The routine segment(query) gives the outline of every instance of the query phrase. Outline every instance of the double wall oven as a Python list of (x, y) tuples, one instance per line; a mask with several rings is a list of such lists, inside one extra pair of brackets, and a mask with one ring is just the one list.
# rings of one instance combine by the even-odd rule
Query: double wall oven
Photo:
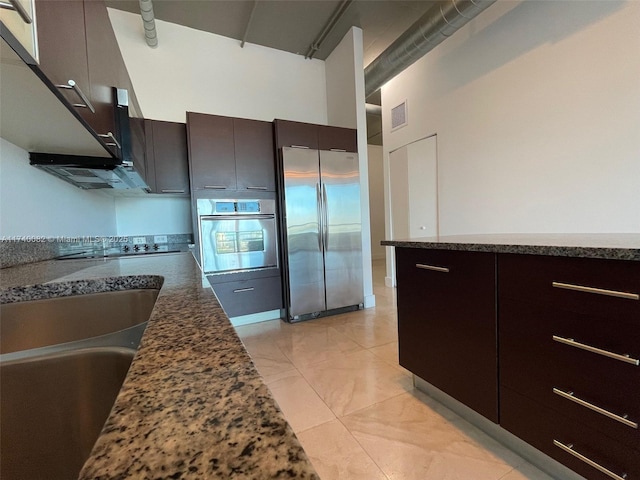
[(200, 257), (205, 275), (226, 274), (258, 270), (278, 268), (277, 234), (275, 212), (275, 199), (197, 199), (198, 224), (200, 243)]

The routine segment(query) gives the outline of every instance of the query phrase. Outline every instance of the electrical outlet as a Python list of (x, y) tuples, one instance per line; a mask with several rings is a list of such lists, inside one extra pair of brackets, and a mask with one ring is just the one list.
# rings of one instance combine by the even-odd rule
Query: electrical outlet
[(147, 243), (146, 241), (146, 237), (142, 236), (143, 237), (133, 237), (133, 244), (136, 245), (143, 245)]
[(154, 236), (154, 243), (159, 244), (166, 243), (168, 242), (167, 237), (166, 235), (158, 235)]

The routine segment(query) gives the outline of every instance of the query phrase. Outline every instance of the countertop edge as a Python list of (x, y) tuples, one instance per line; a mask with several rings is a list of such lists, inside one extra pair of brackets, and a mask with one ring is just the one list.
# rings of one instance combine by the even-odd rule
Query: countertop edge
[(452, 241), (420, 240), (383, 240), (380, 245), (394, 247), (459, 251), (517, 254), (554, 256), (584, 258), (590, 258), (616, 260), (640, 261), (640, 248), (609, 247), (591, 246), (547, 245), (504, 243), (468, 243)]

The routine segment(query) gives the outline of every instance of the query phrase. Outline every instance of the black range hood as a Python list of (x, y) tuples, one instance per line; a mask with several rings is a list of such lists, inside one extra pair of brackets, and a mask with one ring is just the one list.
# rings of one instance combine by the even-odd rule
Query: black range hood
[[(141, 123), (143, 119), (129, 118), (128, 94), (126, 90), (113, 88), (114, 104), (114, 117), (120, 157), (98, 157), (30, 152), (30, 164), (82, 189), (106, 189), (110, 191), (119, 191), (137, 189), (149, 192), (149, 188), (142, 176), (144, 167), (144, 158), (135, 158), (131, 122)], [(139, 155), (144, 155), (144, 145), (140, 145), (136, 150)], [(144, 135), (136, 135), (136, 141), (144, 143)]]

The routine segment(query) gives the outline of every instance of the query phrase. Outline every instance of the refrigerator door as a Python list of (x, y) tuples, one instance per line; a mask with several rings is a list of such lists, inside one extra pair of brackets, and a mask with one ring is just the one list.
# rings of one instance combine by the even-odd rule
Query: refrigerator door
[(283, 147), (283, 158), (285, 214), (290, 301), (289, 310), (290, 317), (326, 310), (325, 297), (323, 255), (321, 237), (321, 207), (320, 203), (321, 193), (319, 171), (319, 157), (318, 150)]
[(324, 225), (323, 237), (325, 265), (325, 277), (327, 310), (361, 304), (364, 300), (363, 286), (360, 193), (358, 155), (354, 153), (330, 151), (320, 151), (320, 164), (322, 188)]

